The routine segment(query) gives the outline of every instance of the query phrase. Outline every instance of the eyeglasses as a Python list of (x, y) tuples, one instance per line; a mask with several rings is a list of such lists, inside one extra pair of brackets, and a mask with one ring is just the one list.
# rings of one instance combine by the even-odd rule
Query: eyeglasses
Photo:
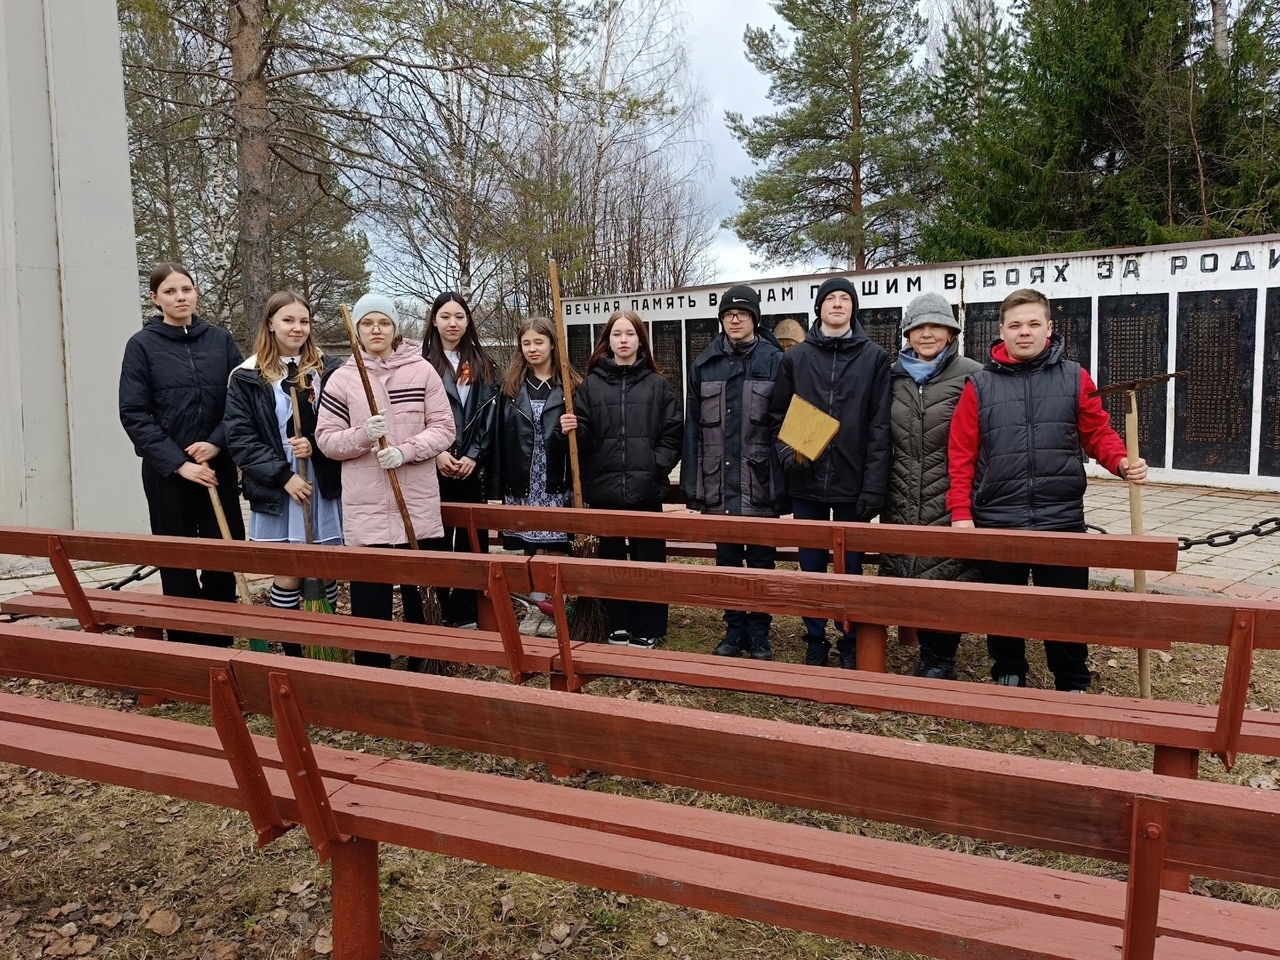
[(359, 322), (358, 327), (362, 330), (368, 330), (394, 328), (394, 323), (389, 320), (384, 320), (364, 319)]

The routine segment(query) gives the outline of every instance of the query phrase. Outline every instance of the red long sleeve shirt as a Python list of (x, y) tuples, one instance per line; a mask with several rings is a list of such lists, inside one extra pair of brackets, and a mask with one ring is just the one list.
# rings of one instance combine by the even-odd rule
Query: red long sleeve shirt
[[(972, 519), (971, 505), (975, 466), (980, 446), (979, 415), (976, 391), (971, 383), (966, 383), (958, 402), (951, 423), (948, 446), (950, 486), (947, 497), (947, 506), (953, 521)], [(1109, 418), (1099, 397), (1090, 395), (1097, 387), (1088, 372), (1081, 366), (1080, 395), (1077, 416), (1077, 429), (1083, 450), (1106, 469), (1118, 475), (1120, 463), (1127, 455), (1124, 442), (1111, 427)], [(1005, 364), (1015, 363), (1002, 343), (993, 348), (993, 359)]]

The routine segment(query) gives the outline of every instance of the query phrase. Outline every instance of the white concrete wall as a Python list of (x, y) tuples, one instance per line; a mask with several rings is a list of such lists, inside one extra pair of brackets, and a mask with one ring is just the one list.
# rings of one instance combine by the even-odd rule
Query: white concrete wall
[(0, 0), (0, 524), (143, 532), (147, 525), (137, 459), (117, 419), (117, 384), (124, 343), (140, 325), (123, 84), (114, 0)]

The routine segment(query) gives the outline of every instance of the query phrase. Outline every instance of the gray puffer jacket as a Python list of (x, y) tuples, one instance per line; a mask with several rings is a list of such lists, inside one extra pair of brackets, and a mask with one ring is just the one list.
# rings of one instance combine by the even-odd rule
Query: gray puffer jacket
[[(950, 354), (936, 374), (922, 386), (915, 383), (898, 360), (891, 369), (891, 428), (892, 460), (887, 501), (881, 519), (884, 523), (949, 526), (946, 497), (949, 488), (948, 445), (952, 416), (966, 381), (982, 367), (979, 363), (962, 355), (953, 343)], [(978, 571), (973, 563), (955, 558), (918, 557), (903, 555), (886, 555), (881, 558), (880, 575), (945, 580), (976, 580)]]

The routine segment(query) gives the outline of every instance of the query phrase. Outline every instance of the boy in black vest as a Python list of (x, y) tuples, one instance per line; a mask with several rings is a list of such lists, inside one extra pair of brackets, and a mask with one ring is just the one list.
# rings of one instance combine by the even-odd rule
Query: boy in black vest
[[(1080, 450), (1126, 480), (1141, 484), (1148, 478), (1146, 461), (1128, 462), (1124, 443), (1111, 427), (1092, 380), (1080, 364), (1064, 358), (1062, 340), (1054, 337), (1048, 298), (1034, 289), (1019, 289), (1001, 303), (1000, 339), (993, 343), (984, 369), (974, 374), (961, 395), (952, 423), (949, 444), (950, 488), (947, 499), (953, 526), (1085, 532), (1083, 495), (1087, 484)], [(1036, 586), (1088, 589), (1088, 568), (985, 561), (982, 566), (984, 581), (1026, 586), (1029, 572)], [(1046, 659), (1058, 690), (1086, 692), (1091, 682), (1085, 644), (1046, 640)], [(988, 645), (994, 681), (1004, 686), (1025, 686), (1028, 668), (1023, 638), (989, 635)]]
[[(692, 364), (689, 371), (681, 476), (682, 492), (689, 507), (710, 514), (777, 517), (785, 502), (785, 478), (774, 451), (774, 435), (768, 410), (783, 353), (773, 336), (760, 329), (759, 294), (749, 286), (734, 286), (725, 293), (718, 306), (721, 331)], [(772, 660), (769, 637), (770, 613), (725, 610), (726, 636), (713, 652), (720, 656), (736, 657), (745, 651), (754, 659)], [(717, 543), (716, 564), (722, 566), (775, 569), (775, 547), (749, 544)]]

